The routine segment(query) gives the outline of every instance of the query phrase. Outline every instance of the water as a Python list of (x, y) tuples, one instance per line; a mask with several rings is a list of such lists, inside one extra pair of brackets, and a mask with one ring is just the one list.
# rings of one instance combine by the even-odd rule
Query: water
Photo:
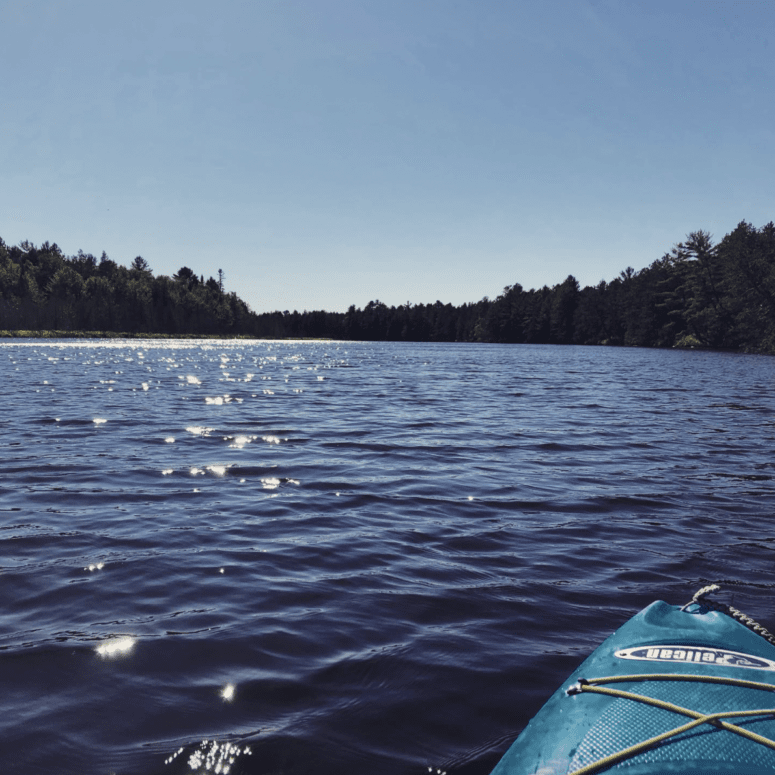
[(0, 429), (0, 762), (13, 773), (181, 773), (225, 771), (232, 773), (487, 773), (514, 737), (566, 675), (610, 632), (654, 598), (681, 604), (708, 581), (720, 581), (737, 607), (773, 627), (775, 359), (730, 354), (568, 347), (301, 342), (19, 341), (0, 344), (0, 368), (5, 404)]

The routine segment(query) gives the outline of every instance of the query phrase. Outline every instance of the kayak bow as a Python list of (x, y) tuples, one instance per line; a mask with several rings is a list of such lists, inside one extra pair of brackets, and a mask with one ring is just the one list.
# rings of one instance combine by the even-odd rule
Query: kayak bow
[(680, 608), (658, 600), (632, 618), (596, 649), (530, 722), (493, 771), (492, 775), (586, 775), (590, 773), (615, 772), (639, 775), (734, 773), (738, 775), (775, 775), (775, 637), (737, 610), (710, 600), (707, 595), (720, 589), (714, 584), (699, 591), (688, 604)]

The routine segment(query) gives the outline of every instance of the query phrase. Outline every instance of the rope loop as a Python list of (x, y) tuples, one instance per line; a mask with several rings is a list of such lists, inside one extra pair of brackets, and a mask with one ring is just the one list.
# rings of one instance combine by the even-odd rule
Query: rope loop
[(771, 644), (775, 646), (775, 636), (760, 624), (744, 613), (730, 605), (723, 604), (709, 598), (711, 594), (720, 591), (721, 587), (717, 584), (711, 584), (702, 588), (695, 593), (690, 602), (683, 606), (682, 610), (693, 604), (697, 604), (726, 614), (738, 621), (749, 629), (761, 636)]

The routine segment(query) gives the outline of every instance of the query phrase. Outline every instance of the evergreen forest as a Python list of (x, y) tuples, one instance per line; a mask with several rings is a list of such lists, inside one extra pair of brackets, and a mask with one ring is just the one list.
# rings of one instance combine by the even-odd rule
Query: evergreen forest
[(256, 313), (234, 293), (225, 291), (223, 272), (207, 279), (185, 266), (172, 276), (156, 275), (140, 255), (127, 268), (111, 260), (104, 252), (100, 258), (82, 252), (66, 257), (56, 244), (23, 242), (10, 247), (0, 238), (0, 332), (68, 332), (240, 336), (267, 338), (320, 338), (405, 341), (461, 341), (715, 348), (751, 352), (775, 353), (775, 225), (771, 222), (759, 229), (744, 221), (715, 245), (707, 232), (696, 231), (640, 272), (628, 267), (612, 280), (582, 288), (572, 275), (553, 287), (525, 290), (519, 283), (506, 287), (498, 297), (456, 306), (440, 302), (389, 306), (375, 299), (362, 308), (351, 306), (346, 313), (319, 311)]

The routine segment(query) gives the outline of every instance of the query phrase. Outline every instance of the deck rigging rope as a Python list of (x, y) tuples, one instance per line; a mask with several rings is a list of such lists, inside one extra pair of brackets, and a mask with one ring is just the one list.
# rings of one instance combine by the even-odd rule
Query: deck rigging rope
[(639, 674), (596, 678), (592, 679), (581, 679), (566, 691), (570, 695), (586, 692), (591, 692), (640, 702), (690, 717), (692, 721), (671, 730), (628, 747), (568, 773), (568, 775), (588, 775), (652, 748), (664, 741), (706, 723), (740, 735), (775, 750), (775, 741), (723, 720), (734, 717), (771, 716), (775, 715), (775, 708), (734, 711), (705, 714), (654, 698), (630, 692), (607, 688), (599, 684), (629, 681), (670, 680), (729, 684), (749, 688), (775, 692), (775, 686), (768, 684), (722, 677), (693, 675), (689, 674)]

